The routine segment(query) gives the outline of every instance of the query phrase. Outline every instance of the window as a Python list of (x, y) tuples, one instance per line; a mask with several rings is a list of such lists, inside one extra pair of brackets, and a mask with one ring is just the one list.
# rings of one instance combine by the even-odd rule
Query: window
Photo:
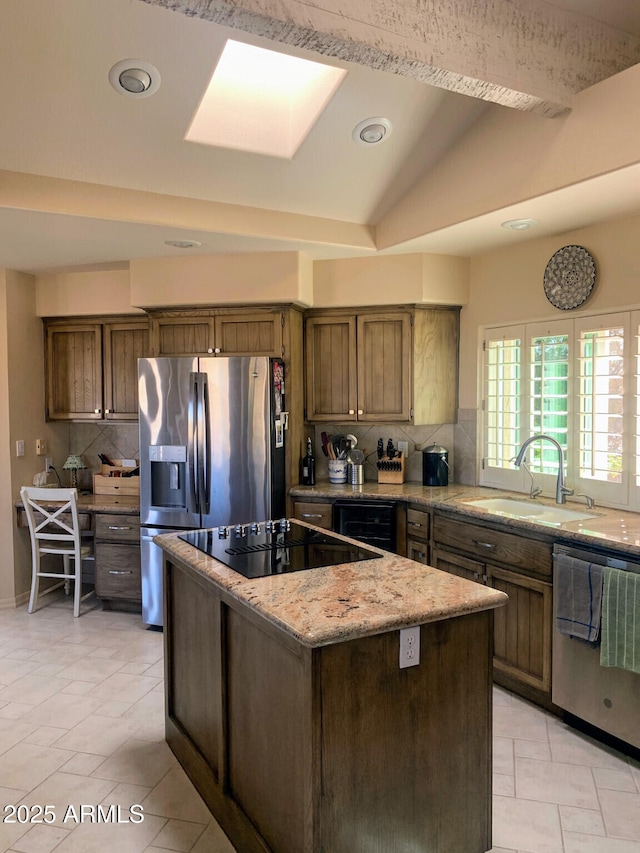
[[(577, 492), (585, 492), (598, 499), (617, 506), (640, 506), (640, 312), (635, 312), (488, 329), (484, 341), (483, 421), (482, 425), (483, 457), (480, 484), (526, 491), (534, 485), (553, 495), (558, 469), (558, 451), (550, 441), (532, 442), (523, 471), (514, 468), (513, 459), (524, 441), (531, 435), (544, 434), (554, 438), (564, 450), (566, 482)], [(635, 329), (632, 350), (630, 330)]]

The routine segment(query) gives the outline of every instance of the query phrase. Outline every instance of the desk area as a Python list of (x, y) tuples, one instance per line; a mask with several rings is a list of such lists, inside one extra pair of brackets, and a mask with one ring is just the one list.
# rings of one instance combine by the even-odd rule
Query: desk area
[[(105, 601), (133, 603), (137, 608), (141, 602), (139, 496), (117, 496), (94, 494), (79, 494), (78, 499), (78, 511), (81, 530), (93, 532), (95, 551), (95, 583), (96, 595)], [(16, 501), (17, 526), (28, 528), (26, 515), (21, 501)]]

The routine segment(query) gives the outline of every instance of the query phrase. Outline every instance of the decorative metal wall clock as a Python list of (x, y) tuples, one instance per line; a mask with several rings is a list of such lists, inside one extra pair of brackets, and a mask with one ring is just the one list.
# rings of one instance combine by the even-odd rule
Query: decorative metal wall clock
[(574, 309), (584, 303), (591, 293), (596, 281), (596, 267), (594, 258), (586, 249), (577, 245), (568, 245), (558, 250), (551, 258), (546, 267), (544, 275), (544, 288), (545, 294), (550, 303), (559, 309), (566, 310)]

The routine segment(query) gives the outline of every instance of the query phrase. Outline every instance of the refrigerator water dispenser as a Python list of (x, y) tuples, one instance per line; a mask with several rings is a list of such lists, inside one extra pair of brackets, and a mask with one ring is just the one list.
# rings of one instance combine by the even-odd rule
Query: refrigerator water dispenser
[(151, 505), (158, 507), (186, 507), (186, 474), (187, 452), (186, 446), (174, 445), (157, 445), (149, 447), (150, 474), (151, 486)]

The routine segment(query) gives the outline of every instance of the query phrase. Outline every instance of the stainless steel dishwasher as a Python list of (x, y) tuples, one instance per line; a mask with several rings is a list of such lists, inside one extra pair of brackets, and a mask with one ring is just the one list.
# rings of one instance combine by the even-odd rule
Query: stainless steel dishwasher
[[(600, 666), (600, 647), (566, 635), (557, 630), (557, 602), (554, 594), (554, 617), (552, 659), (552, 701), (561, 708), (578, 718), (635, 747), (640, 748), (640, 675), (619, 668)], [(640, 573), (640, 557), (636, 563), (622, 553), (600, 548), (577, 547), (557, 543), (554, 547), (554, 588), (557, 589), (557, 567), (555, 563), (557, 554), (563, 554), (585, 562)]]

